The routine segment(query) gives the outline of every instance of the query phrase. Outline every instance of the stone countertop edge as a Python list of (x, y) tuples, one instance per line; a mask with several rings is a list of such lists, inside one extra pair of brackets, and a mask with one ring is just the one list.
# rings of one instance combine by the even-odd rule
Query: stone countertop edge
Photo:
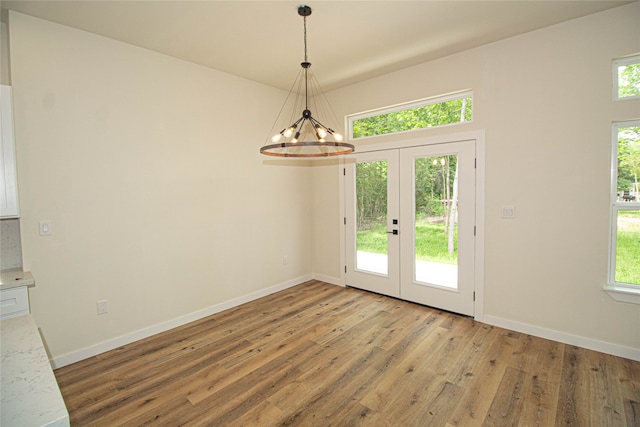
[(35, 321), (31, 315), (25, 315), (0, 321), (1, 366), (2, 372), (0, 383), (2, 394), (0, 398), (0, 423), (3, 427), (16, 426), (24, 427), (29, 426), (69, 426), (69, 415), (45, 350)]
[(21, 269), (8, 269), (0, 271), (0, 290), (10, 289), (22, 286), (35, 286), (35, 281), (32, 275), (29, 271), (24, 271)]

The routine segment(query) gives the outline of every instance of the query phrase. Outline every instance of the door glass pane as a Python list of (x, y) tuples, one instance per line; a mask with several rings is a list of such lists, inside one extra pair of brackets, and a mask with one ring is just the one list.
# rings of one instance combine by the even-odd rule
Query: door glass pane
[(457, 155), (446, 155), (442, 156), (417, 158), (414, 165), (415, 187), (415, 281), (429, 284), (458, 289), (458, 192)]
[(640, 264), (638, 261), (640, 253), (640, 209), (638, 210), (618, 210), (617, 215), (616, 257), (615, 278), (616, 282), (640, 285)]
[(374, 162), (364, 162), (356, 164), (356, 222), (357, 226), (356, 249), (356, 269), (387, 275), (388, 271), (388, 246), (387, 223), (387, 161), (376, 161)]

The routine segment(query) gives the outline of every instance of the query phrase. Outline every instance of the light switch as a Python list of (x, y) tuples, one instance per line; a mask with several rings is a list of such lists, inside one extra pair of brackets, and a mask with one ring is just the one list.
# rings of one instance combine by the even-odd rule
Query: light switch
[(42, 236), (47, 236), (52, 235), (52, 229), (51, 220), (42, 220), (44, 221), (39, 221), (39, 235)]
[(514, 206), (503, 206), (501, 209), (501, 218), (505, 218), (512, 219), (516, 217), (516, 213), (515, 208)]

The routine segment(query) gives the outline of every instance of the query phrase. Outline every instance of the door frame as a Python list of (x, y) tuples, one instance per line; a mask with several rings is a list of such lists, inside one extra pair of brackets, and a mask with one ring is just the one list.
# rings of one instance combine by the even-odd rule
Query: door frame
[[(405, 140), (390, 140), (388, 136), (384, 138), (385, 142), (356, 145), (356, 152), (361, 153), (383, 150), (406, 148), (464, 141), (475, 140), (476, 148), (476, 186), (475, 190), (476, 224), (474, 271), (474, 287), (475, 291), (474, 312), (474, 320), (483, 321), (484, 317), (484, 261), (485, 217), (485, 130), (478, 130), (466, 132), (446, 134), (430, 137), (422, 137)], [(344, 169), (347, 160), (342, 156), (339, 165), (338, 172), (340, 177), (339, 194), (339, 203), (341, 231), (340, 236), (340, 258), (342, 265), (340, 272), (341, 285), (346, 287), (346, 226), (344, 222), (347, 215), (346, 211)]]

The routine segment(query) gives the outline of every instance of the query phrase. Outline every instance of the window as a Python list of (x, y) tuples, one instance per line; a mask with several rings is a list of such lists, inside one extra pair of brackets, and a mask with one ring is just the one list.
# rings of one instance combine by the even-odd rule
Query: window
[(614, 298), (629, 302), (640, 302), (640, 191), (639, 187), (640, 175), (640, 120), (615, 123), (613, 126), (612, 139), (612, 162), (611, 207), (611, 240), (609, 270), (609, 283), (606, 289), (616, 292), (620, 295), (611, 294)]
[(472, 121), (472, 92), (465, 92), (435, 98), (425, 99), (376, 110), (365, 113), (349, 116), (348, 121), (351, 140), (366, 137), (440, 126)]
[(636, 98), (640, 97), (640, 54), (614, 60), (613, 63), (613, 75), (614, 99), (618, 100), (621, 99)]

